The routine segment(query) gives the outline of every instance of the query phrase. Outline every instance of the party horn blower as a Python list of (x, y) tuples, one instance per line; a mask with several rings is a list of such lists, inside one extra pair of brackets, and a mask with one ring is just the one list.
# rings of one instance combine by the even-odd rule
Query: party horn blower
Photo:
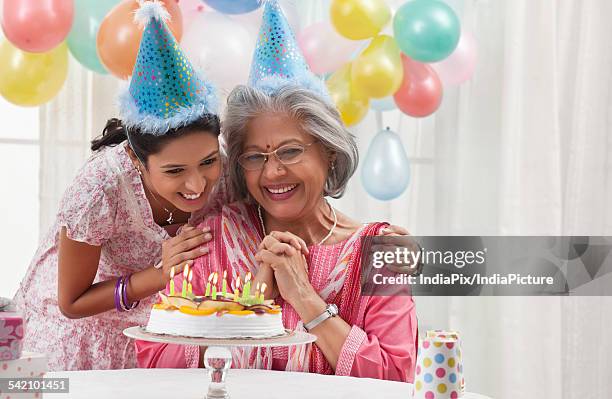
[(427, 338), (451, 338), (457, 340), (458, 370), (461, 375), (461, 386), (460, 397), (465, 393), (465, 382), (463, 366), (462, 353), (462, 347), (460, 337), (458, 332), (453, 330), (428, 330), (426, 333)]
[(419, 349), (415, 374), (415, 380), (413, 394), (413, 399), (456, 399), (461, 396), (460, 389), (462, 375), (459, 371), (458, 350), (457, 340), (452, 338), (445, 338), (431, 337), (422, 339)]

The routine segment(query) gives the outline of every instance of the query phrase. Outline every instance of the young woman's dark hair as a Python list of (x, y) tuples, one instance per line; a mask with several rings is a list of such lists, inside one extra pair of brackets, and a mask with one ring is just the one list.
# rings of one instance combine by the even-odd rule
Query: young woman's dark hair
[[(159, 152), (166, 143), (175, 138), (196, 131), (204, 131), (209, 132), (219, 137), (220, 132), (220, 121), (218, 116), (213, 114), (205, 114), (200, 118), (186, 126), (171, 130), (164, 135), (158, 136), (142, 133), (136, 129), (130, 129), (129, 134), (129, 143), (136, 156), (147, 166), (147, 160), (149, 155)], [(127, 139), (128, 132), (119, 119), (114, 118), (108, 120), (102, 134), (91, 142), (91, 150), (96, 151), (108, 146), (114, 146), (121, 143)]]

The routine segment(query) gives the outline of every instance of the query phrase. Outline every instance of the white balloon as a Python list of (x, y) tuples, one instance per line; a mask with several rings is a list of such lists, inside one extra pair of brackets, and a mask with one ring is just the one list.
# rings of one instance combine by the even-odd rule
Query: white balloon
[(181, 42), (181, 46), (192, 63), (204, 73), (206, 78), (214, 82), (220, 90), (222, 95), (227, 95), (236, 85), (246, 84), (250, 70), (251, 60), (255, 43), (255, 39), (246, 28), (242, 27), (239, 23), (222, 14), (215, 11), (206, 11), (196, 16), (190, 25), (185, 28)]
[(178, 4), (182, 14), (183, 20), (183, 25), (184, 29), (191, 25), (196, 17), (200, 14), (204, 12), (207, 8), (204, 3), (200, 0), (179, 0)]

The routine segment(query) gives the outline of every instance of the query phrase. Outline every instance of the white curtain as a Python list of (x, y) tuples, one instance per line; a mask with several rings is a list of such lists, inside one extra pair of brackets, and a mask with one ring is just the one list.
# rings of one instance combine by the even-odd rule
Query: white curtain
[(117, 115), (114, 99), (121, 82), (109, 76), (101, 76), (88, 71), (71, 58), (68, 80), (62, 90), (54, 100), (41, 108), (40, 117), (40, 234), (44, 236), (54, 220), (62, 194), (90, 153), (89, 146), (91, 139), (101, 134), (107, 119)]
[[(473, 32), (478, 42), (479, 62), (474, 79), (457, 89), (446, 89), (442, 107), (433, 117), (417, 120), (392, 113), (382, 115), (383, 124), (399, 132), (412, 162), (412, 183), (400, 198), (383, 204), (369, 197), (359, 182), (354, 181), (346, 197), (336, 202), (339, 208), (365, 221), (384, 219), (406, 227), (416, 235), (612, 235), (612, 213), (607, 205), (612, 203), (612, 137), (610, 133), (612, 51), (602, 45), (602, 38), (612, 36), (612, 3), (605, 0), (576, 1), (568, 0), (466, 0), (462, 5), (462, 26)], [(458, 297), (442, 298), (420, 297), (416, 299), (421, 332), (430, 328), (458, 329), (463, 336), (467, 389), (497, 398), (612, 398), (612, 343), (601, 333), (612, 328), (612, 297), (537, 298), (533, 297)], [(359, 138), (362, 156), (381, 125), (373, 113), (354, 130)]]
[[(388, 111), (379, 117), (372, 113), (354, 129), (363, 160), (370, 142), (380, 128), (387, 126), (398, 132), (411, 159), (411, 184), (403, 195), (391, 202), (380, 202), (368, 196), (356, 174), (345, 196), (334, 204), (344, 212), (363, 221), (384, 220), (407, 227), (414, 235), (612, 235), (612, 213), (606, 205), (612, 203), (612, 137), (610, 131), (612, 52), (603, 42), (612, 36), (612, 3), (607, 0), (576, 1), (572, 0), (452, 0), (452, 4), (461, 14), (463, 27), (473, 32), (478, 42), (479, 62), (474, 79), (458, 88), (446, 88), (443, 105), (434, 116), (419, 120)], [(497, 398), (612, 398), (612, 342), (606, 338), (612, 325), (612, 300), (608, 297), (561, 298), (469, 297), (420, 297), (416, 299), (421, 333), (430, 328), (451, 328), (461, 332), (464, 347), (467, 390)], [(55, 214), (58, 198), (87, 154), (88, 140), (99, 134), (105, 120), (114, 115), (114, 97), (119, 84), (114, 78), (94, 76), (73, 65), (69, 83), (59, 97), (42, 112), (41, 173), (41, 226), (46, 227)], [(296, 1), (304, 25), (325, 17), (328, 0)]]

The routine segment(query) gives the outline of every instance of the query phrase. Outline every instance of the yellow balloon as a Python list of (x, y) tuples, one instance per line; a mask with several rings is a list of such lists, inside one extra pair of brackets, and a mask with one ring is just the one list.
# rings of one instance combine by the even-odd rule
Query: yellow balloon
[(353, 67), (351, 73), (351, 82), (354, 91), (371, 98), (381, 98), (389, 96), (395, 93), (401, 86), (403, 79), (403, 70), (400, 50), (395, 41), (391, 36), (385, 35), (379, 35), (372, 40), (370, 44), (353, 62)]
[(369, 110), (369, 99), (353, 91), (351, 85), (350, 80), (352, 65), (349, 63), (344, 66), (332, 74), (327, 81), (327, 85), (331, 96), (346, 126), (351, 126), (357, 123), (363, 119)]
[(64, 42), (47, 53), (27, 53), (13, 46), (7, 39), (0, 46), (0, 95), (10, 102), (20, 106), (37, 106), (50, 100), (58, 93), (66, 80), (68, 69), (68, 49)]
[(330, 9), (330, 14), (332, 23), (338, 32), (347, 38), (354, 40), (360, 40), (370, 38), (378, 34), (389, 21), (391, 17), (391, 11), (384, 0), (333, 0)]

